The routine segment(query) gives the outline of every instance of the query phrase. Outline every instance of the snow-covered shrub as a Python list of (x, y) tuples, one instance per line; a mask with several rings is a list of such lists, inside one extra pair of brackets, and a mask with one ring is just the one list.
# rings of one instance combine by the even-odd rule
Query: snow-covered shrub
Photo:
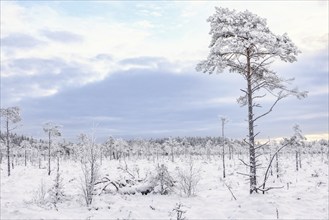
[(182, 192), (187, 196), (189, 197), (196, 194), (195, 193), (197, 188), (197, 186), (201, 178), (200, 173), (200, 169), (197, 169), (195, 166), (194, 162), (191, 157), (188, 163), (188, 164), (187, 168), (180, 169), (178, 172), (178, 186), (181, 191)]
[(82, 171), (83, 174), (81, 178), (81, 187), (83, 196), (87, 206), (88, 206), (92, 203), (94, 190), (94, 186), (99, 174), (99, 165), (97, 161), (97, 160), (99, 156), (99, 148), (97, 144), (95, 142), (94, 138), (92, 136), (91, 138), (84, 134), (82, 134), (79, 138), (80, 144), (79, 142), (80, 148), (80, 154), (79, 152)]
[(61, 174), (59, 170), (59, 159), (57, 156), (57, 171), (56, 176), (54, 180), (53, 186), (50, 188), (48, 192), (50, 197), (51, 202), (55, 207), (57, 210), (57, 204), (60, 202), (62, 202), (65, 196), (64, 191), (63, 180), (61, 176)]
[(184, 204), (178, 203), (177, 202), (171, 214), (174, 214), (176, 216), (176, 220), (183, 220), (187, 219), (183, 216), (184, 212), (185, 214), (186, 212), (187, 211), (182, 209), (183, 205)]
[[(139, 181), (141, 180), (140, 175), (140, 169), (138, 165), (139, 164), (134, 164), (132, 169), (129, 167), (126, 161), (127, 160), (122, 160), (124, 161), (120, 161), (118, 168), (119, 170), (123, 171), (123, 175), (125, 175), (120, 179), (125, 179), (126, 181), (131, 182)], [(123, 163), (125, 164), (122, 164)]]
[(119, 166), (118, 169), (124, 171), (125, 176), (121, 176), (120, 180), (114, 181), (117, 185), (121, 193), (127, 194), (131, 194), (140, 193), (144, 195), (151, 193), (158, 193), (162, 195), (168, 194), (172, 189), (174, 185), (174, 181), (172, 177), (169, 173), (167, 168), (164, 164), (158, 165), (156, 167), (154, 174), (146, 173), (145, 176), (140, 177), (140, 171), (137, 165), (133, 166), (135, 167), (131, 171), (125, 162), (125, 166)]
[(172, 189), (174, 185), (174, 180), (170, 174), (169, 175), (168, 168), (163, 164), (159, 165), (157, 165), (156, 170), (156, 174), (153, 178), (153, 184), (155, 185), (154, 190), (155, 193), (160, 193), (161, 195), (165, 195), (169, 193)]
[(46, 185), (42, 179), (40, 183), (37, 187), (35, 191), (33, 193), (32, 199), (30, 202), (35, 204), (41, 207), (46, 208), (51, 208), (50, 197), (49, 193), (47, 192), (50, 190), (48, 190)]
[(319, 174), (317, 170), (314, 170), (312, 174), (310, 175), (313, 177), (319, 177)]
[(45, 198), (47, 191), (44, 183), (43, 180), (42, 180), (38, 187), (33, 196), (33, 202), (37, 204), (45, 204)]

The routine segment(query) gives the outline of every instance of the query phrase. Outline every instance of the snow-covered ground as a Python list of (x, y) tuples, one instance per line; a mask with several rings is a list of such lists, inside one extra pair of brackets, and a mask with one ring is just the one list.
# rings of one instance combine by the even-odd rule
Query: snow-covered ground
[[(247, 169), (238, 159), (236, 154), (233, 160), (226, 159), (226, 178), (222, 179), (222, 161), (220, 157), (212, 155), (211, 159), (204, 157), (194, 157), (195, 167), (200, 168), (200, 179), (195, 196), (189, 197), (183, 196), (178, 186), (168, 195), (153, 194), (143, 195), (139, 193), (132, 195), (124, 195), (116, 193), (114, 189), (100, 195), (95, 195), (91, 207), (86, 208), (81, 191), (81, 181), (82, 171), (79, 163), (72, 161), (61, 161), (61, 174), (63, 178), (64, 191), (66, 196), (64, 201), (57, 206), (57, 211), (51, 204), (39, 206), (35, 200), (40, 184), (44, 183), (46, 189), (52, 185), (56, 174), (54, 161), (54, 168), (51, 176), (47, 176), (47, 170), (31, 166), (17, 165), (12, 171), (12, 175), (8, 177), (6, 171), (6, 164), (4, 160), (1, 166), (1, 219), (176, 219), (176, 211), (173, 211), (177, 204), (181, 204), (181, 210), (185, 211), (182, 216), (188, 219), (278, 219), (328, 219), (328, 157), (319, 155), (303, 155), (302, 168), (296, 173), (294, 155), (280, 155), (280, 177), (276, 179), (276, 173), (273, 167), (273, 174), (268, 181), (267, 186), (283, 186), (283, 188), (271, 190), (265, 193), (249, 195), (249, 183), (246, 177), (237, 173), (246, 173)], [(139, 170), (140, 176), (154, 172), (156, 164), (166, 164), (170, 173), (175, 179), (179, 170), (187, 166), (187, 160), (183, 158), (176, 158), (174, 164), (166, 157), (157, 161), (142, 159), (131, 159), (126, 162), (130, 169)], [(100, 169), (100, 177), (106, 176), (112, 179), (118, 179), (125, 174), (118, 167), (124, 165), (123, 161), (111, 160), (104, 159)], [(263, 157), (263, 165), (258, 174), (258, 181), (261, 182), (266, 165), (265, 157)], [(230, 193), (228, 186), (236, 198), (236, 201)]]

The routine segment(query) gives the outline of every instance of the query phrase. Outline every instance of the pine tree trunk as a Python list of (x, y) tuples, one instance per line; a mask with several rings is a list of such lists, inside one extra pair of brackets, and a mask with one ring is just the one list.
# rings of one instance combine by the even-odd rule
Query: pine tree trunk
[(279, 152), (277, 152), (276, 157), (276, 170), (277, 178), (279, 178), (279, 163), (278, 156)]
[(296, 165), (296, 171), (298, 171), (298, 166), (299, 168), (298, 163), (298, 152), (297, 149), (295, 153)]
[(15, 165), (14, 167), (15, 156), (12, 148), (12, 157), (11, 161), (12, 169), (14, 169)]
[(7, 153), (7, 158), (8, 172), (8, 176), (10, 176), (10, 152), (9, 137), (9, 121), (7, 117), (6, 124), (6, 137)]
[(60, 166), (59, 161), (59, 155), (57, 155), (57, 173), (59, 173), (59, 164)]
[(48, 175), (52, 174), (51, 173), (51, 164), (50, 166), (51, 158), (51, 149), (50, 151), (51, 147), (51, 143), (50, 134), (50, 130), (48, 133), (49, 140), (48, 138), (48, 146), (49, 144), (48, 149)]
[[(270, 175), (273, 176), (273, 169), (272, 168), (273, 166), (271, 164), (270, 171)], [(272, 155), (270, 151), (270, 157), (269, 157), (271, 161)]]
[(38, 166), (40, 170), (41, 168), (41, 145), (39, 145), (38, 156)]
[(300, 149), (298, 153), (299, 157), (299, 168), (302, 168), (301, 159), (301, 151)]
[(254, 134), (253, 107), (252, 86), (252, 77), (250, 59), (250, 52), (248, 48), (247, 50), (247, 90), (248, 110), (248, 121), (249, 137), (248, 135), (249, 141), (249, 150), (250, 170), (250, 194), (257, 191), (256, 167), (255, 148)]
[(27, 151), (25, 146), (24, 157), (24, 163), (26, 167), (27, 165)]
[(223, 171), (223, 178), (224, 178), (226, 177), (225, 172), (225, 147), (224, 132), (224, 121), (222, 121), (222, 139), (223, 147), (222, 154), (224, 155), (222, 155)]
[(12, 168), (13, 170), (15, 166), (14, 163), (14, 156), (11, 157), (13, 157), (11, 161)]
[(229, 145), (229, 160), (233, 159), (232, 158), (232, 147), (233, 146)]
[(223, 153), (222, 157), (223, 169), (223, 178), (225, 178), (226, 177), (225, 172), (225, 157), (224, 144), (223, 146)]

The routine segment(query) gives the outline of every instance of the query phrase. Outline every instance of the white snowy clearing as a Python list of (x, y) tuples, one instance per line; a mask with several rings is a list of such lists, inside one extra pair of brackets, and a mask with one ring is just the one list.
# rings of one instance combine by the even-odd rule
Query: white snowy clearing
[[(221, 157), (212, 155), (208, 156), (197, 155), (193, 156), (193, 162), (196, 173), (200, 180), (196, 187), (195, 195), (190, 197), (184, 196), (177, 180), (172, 191), (165, 195), (150, 193), (146, 195), (137, 192), (133, 194), (124, 194), (125, 190), (117, 193), (114, 187), (108, 186), (102, 193), (100, 184), (96, 186), (92, 204), (89, 208), (86, 207), (81, 188), (82, 169), (80, 163), (68, 160), (60, 160), (60, 171), (64, 188), (65, 199), (55, 207), (50, 203), (42, 203), (40, 196), (41, 185), (44, 184), (44, 199), (47, 200), (47, 191), (53, 183), (56, 175), (55, 160), (51, 176), (47, 175), (46, 162), (43, 162), (43, 169), (30, 165), (18, 164), (12, 171), (12, 175), (8, 177), (6, 171), (6, 162), (1, 163), (1, 219), (180, 219), (300, 219), (328, 219), (328, 154), (302, 154), (302, 167), (296, 172), (294, 154), (286, 153), (279, 156), (279, 179), (274, 166), (266, 186), (274, 186), (283, 188), (270, 190), (265, 193), (249, 194), (249, 182), (246, 177), (237, 173), (248, 173), (248, 169), (238, 159), (248, 160), (248, 154), (235, 154), (232, 159), (226, 158), (226, 178), (222, 179), (222, 162)], [(189, 167), (189, 159), (185, 157), (175, 158), (175, 162), (171, 162), (170, 157), (164, 155), (159, 158), (139, 159), (135, 158), (116, 160), (103, 159), (99, 177), (106, 177), (112, 180), (119, 180), (127, 179), (127, 173), (121, 168), (128, 168), (135, 175), (142, 179), (155, 173), (157, 164), (164, 164), (175, 181), (180, 171)], [(269, 159), (269, 155), (261, 156), (263, 165), (259, 170), (258, 182), (261, 182)], [(181, 216), (177, 217), (177, 208), (180, 203), (179, 211), (183, 211)], [(229, 189), (230, 188), (236, 200), (233, 197)]]

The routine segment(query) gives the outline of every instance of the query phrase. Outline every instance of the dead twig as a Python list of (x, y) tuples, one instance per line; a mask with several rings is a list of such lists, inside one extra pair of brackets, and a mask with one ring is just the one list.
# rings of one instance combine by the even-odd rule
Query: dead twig
[(236, 200), (237, 200), (233, 193), (228, 185), (224, 182), (224, 183), (229, 190), (231, 194), (235, 201)]

